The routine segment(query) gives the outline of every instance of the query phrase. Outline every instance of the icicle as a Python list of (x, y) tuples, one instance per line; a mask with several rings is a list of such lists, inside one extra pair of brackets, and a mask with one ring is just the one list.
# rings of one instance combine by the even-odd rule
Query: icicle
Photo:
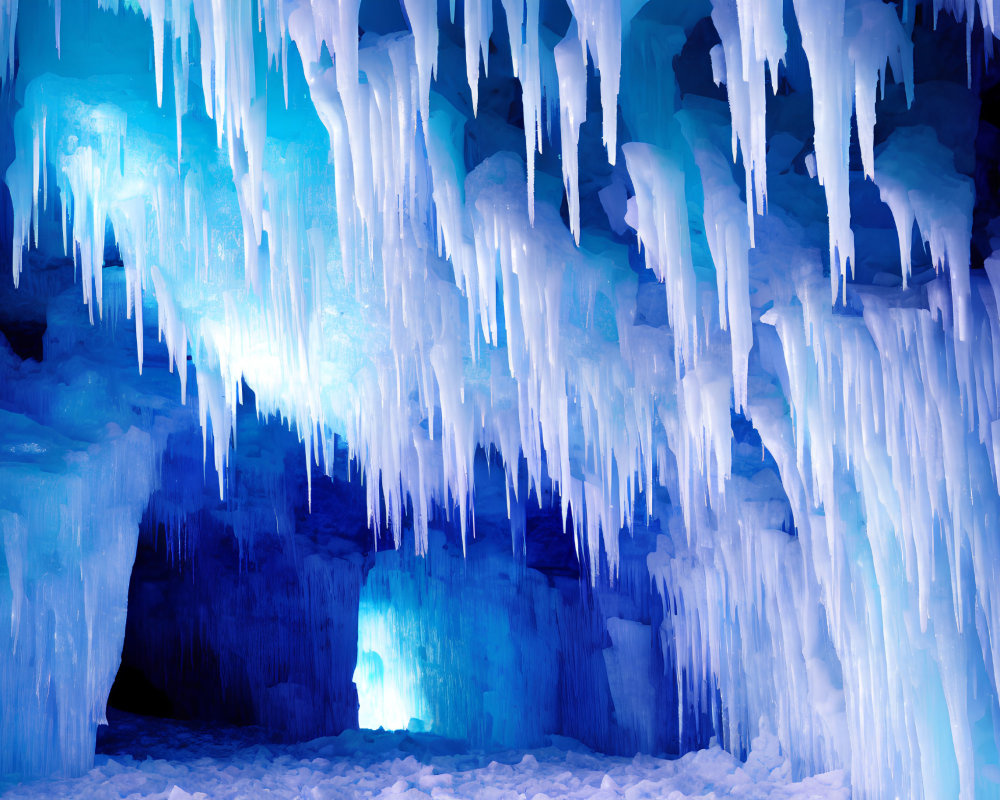
[(54, 4), (54, 34), (57, 57), (61, 57), (61, 28), (62, 6), (62, 0), (53, 0)]
[(488, 42), (493, 29), (492, 8), (492, 0), (464, 0), (465, 22), (464, 20), (466, 74), (471, 93), (473, 114), (476, 115), (478, 109), (480, 62), (484, 68), (488, 74), (489, 49)]
[(419, 94), (421, 119), (425, 129), (428, 123), (430, 110), (429, 106), (431, 78), (437, 74), (437, 58), (439, 33), (437, 21), (437, 0), (405, 0), (404, 5), (414, 38), (414, 45), (420, 89)]
[(595, 68), (600, 72), (600, 85), (602, 112), (602, 134), (609, 161), (612, 166), (616, 163), (618, 98), (621, 77), (622, 43), (622, 11), (621, 0), (576, 0), (570, 4), (578, 29), (581, 65), (585, 75), (588, 50), (593, 60)]
[(669, 321), (674, 332), (677, 363), (693, 365), (697, 351), (697, 315), (695, 305), (695, 277), (691, 260), (691, 247), (683, 175), (669, 154), (653, 146), (639, 143), (629, 143), (623, 146), (627, 166), (636, 194), (628, 203), (626, 221), (636, 232), (648, 266), (666, 287)]
[(886, 77), (886, 63), (890, 66), (897, 81), (903, 81), (908, 107), (913, 102), (913, 46), (897, 15), (894, 6), (871, 2), (852, 5), (846, 23), (850, 32), (849, 57), (854, 66), (855, 84), (855, 108), (859, 141), (865, 175), (871, 179), (874, 169), (874, 140), (876, 93), (876, 85), (880, 85), (884, 97)]
[(716, 271), (720, 328), (730, 334), (734, 404), (735, 411), (746, 411), (749, 362), (749, 356), (753, 343), (749, 274), (750, 237), (745, 224), (746, 216), (745, 206), (731, 177), (731, 171), (722, 154), (688, 112), (681, 112), (681, 125), (700, 172), (704, 196), (704, 216), (706, 236)]
[(883, 200), (889, 207), (896, 223), (904, 287), (911, 274), (911, 247), (913, 223), (916, 222), (936, 268), (940, 271), (947, 262), (950, 274), (954, 319), (960, 341), (966, 341), (971, 334), (969, 265), (974, 189), (972, 180), (955, 172), (953, 153), (941, 145), (932, 128), (914, 127), (895, 130), (875, 160), (874, 178)]
[(742, 150), (746, 179), (747, 215), (751, 246), (754, 242), (754, 213), (763, 214), (766, 208), (767, 180), (766, 176), (765, 85), (766, 78), (765, 67), (769, 67), (773, 92), (778, 92), (777, 69), (785, 54), (785, 35), (781, 23), (782, 15), (781, 4), (770, 0), (719, 0), (713, 3), (712, 19), (722, 41), (724, 60), (718, 55), (713, 56), (713, 74), (717, 84), (725, 80), (732, 119), (732, 158), (737, 160), (737, 146)]
[(579, 57), (579, 41), (576, 35), (576, 24), (572, 22), (567, 35), (555, 48), (554, 55), (559, 77), (560, 122), (563, 183), (566, 191), (569, 208), (570, 227), (575, 242), (579, 244), (580, 226), (579, 171), (578, 148), (580, 126), (586, 117), (586, 67)]
[(804, 0), (796, 0), (794, 5), (812, 78), (817, 174), (820, 184), (824, 186), (829, 211), (830, 237), (829, 257), (830, 267), (831, 302), (846, 298), (847, 265), (854, 262), (854, 237), (850, 225), (848, 158), (851, 113), (853, 106), (853, 93), (848, 84), (850, 73), (845, 37), (838, 32), (845, 30), (845, 0), (838, 0), (823, 6), (810, 4)]
[(153, 52), (155, 73), (157, 106), (162, 106), (163, 86), (163, 72), (166, 0), (149, 0), (149, 5), (153, 37)]

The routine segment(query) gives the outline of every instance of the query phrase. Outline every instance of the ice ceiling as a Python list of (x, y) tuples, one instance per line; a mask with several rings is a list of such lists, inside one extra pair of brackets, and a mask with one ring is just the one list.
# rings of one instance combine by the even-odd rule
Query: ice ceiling
[[(663, 603), (659, 640), (681, 708), (699, 709), (724, 744), (739, 753), (764, 725), (803, 774), (846, 767), (858, 797), (972, 798), (1000, 793), (1000, 645), (1000, 365), (996, 71), (992, 62), (997, 2), (842, 0), (500, 0), (257, 0), (2, 0), (0, 48), (13, 141), (5, 180), (13, 207), (13, 283), (31, 282), (29, 252), (71, 256), (91, 319), (133, 319), (136, 338), (79, 353), (50, 310), (44, 362), (33, 366), (4, 351), (0, 484), (0, 613), (12, 623), (0, 655), (0, 773), (85, 770), (121, 649), (127, 587), (140, 517), (158, 483), (168, 438), (195, 408), (222, 497), (245, 386), (254, 391), (257, 413), (292, 423), (312, 488), (346, 441), (373, 529), (389, 528), (398, 546), (411, 526), (417, 554), (428, 552), (439, 520), (455, 520), (465, 543), (476, 535), (477, 453), (502, 466), (503, 491), (493, 497), (515, 540), (533, 536), (525, 509), (552, 496), (590, 582), (615, 585), (621, 544), (638, 526), (661, 526), (645, 565)], [(125, 276), (107, 268), (105, 248), (114, 238)], [(150, 369), (157, 329), (170, 360)], [(608, 666), (610, 681), (629, 682), (626, 668)], [(361, 609), (377, 618), (379, 605), (366, 594)]]

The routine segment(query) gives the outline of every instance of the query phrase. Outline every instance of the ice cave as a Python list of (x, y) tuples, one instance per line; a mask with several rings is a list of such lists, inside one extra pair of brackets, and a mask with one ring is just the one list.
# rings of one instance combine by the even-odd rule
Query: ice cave
[(1000, 0), (0, 0), (0, 796), (13, 798), (639, 800), (702, 798), (965, 800), (1000, 797), (1000, 54)]

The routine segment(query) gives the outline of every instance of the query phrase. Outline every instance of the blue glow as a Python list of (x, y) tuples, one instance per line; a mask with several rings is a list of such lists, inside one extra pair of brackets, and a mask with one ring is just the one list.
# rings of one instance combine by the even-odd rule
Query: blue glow
[(399, 625), (392, 607), (378, 604), (363, 597), (359, 610), (359, 623), (358, 662), (353, 679), (358, 688), (359, 709), (358, 720), (362, 728), (393, 730), (433, 731), (433, 720), (428, 719), (428, 710), (420, 691), (420, 663), (417, 648), (398, 634), (406, 627)]

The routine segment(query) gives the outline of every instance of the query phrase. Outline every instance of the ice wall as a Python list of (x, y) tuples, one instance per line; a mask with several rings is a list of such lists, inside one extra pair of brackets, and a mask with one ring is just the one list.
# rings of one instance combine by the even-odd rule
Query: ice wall
[[(159, 325), (174, 363), (196, 362), (201, 419), (223, 494), (231, 434), (244, 383), (254, 390), (258, 408), (294, 421), (309, 468), (331, 469), (334, 436), (343, 436), (364, 479), (371, 522), (390, 526), (399, 544), (409, 515), (418, 554), (427, 551), (435, 513), (454, 518), (465, 542), (475, 531), (476, 450), (500, 453), (515, 540), (521, 504), (552, 489), (593, 582), (618, 578), (620, 533), (655, 515), (665, 531), (647, 565), (662, 597), (663, 660), (677, 666), (678, 719), (707, 726), (735, 751), (744, 751), (763, 717), (801, 773), (845, 765), (859, 796), (974, 797), (995, 791), (998, 721), (993, 521), (998, 507), (996, 297), (990, 197), (972, 195), (990, 161), (979, 103), (994, 87), (992, 6), (879, 2), (525, 3), (403, 4), (403, 14), (377, 1), (67, 3), (5, 8), (8, 29), (17, 13), (16, 157), (6, 176), (13, 203), (15, 281), (43, 207), (58, 208), (94, 319), (105, 313), (101, 258), (106, 218), (120, 243), (140, 345), (144, 295), (156, 294)], [(615, 666), (632, 651), (633, 627), (613, 622), (608, 659), (617, 709), (640, 729), (643, 700)], [(665, 487), (671, 506), (649, 501)]]
[[(92, 765), (95, 730), (104, 719), (106, 699), (119, 664), (125, 622), (128, 575), (135, 552), (139, 520), (157, 478), (160, 454), (171, 431), (196, 425), (196, 417), (175, 404), (163, 402), (168, 377), (165, 364), (152, 357), (145, 380), (140, 381), (131, 362), (135, 351), (134, 334), (107, 326), (91, 329), (72, 283), (72, 265), (67, 261), (58, 264), (35, 263), (16, 298), (12, 288), (4, 292), (5, 330), (17, 305), (29, 309), (56, 291), (36, 335), (42, 338), (45, 360), (20, 359), (0, 337), (0, 409), (3, 457), (0, 461), (0, 529), (3, 535), (0, 565), (0, 615), (6, 621), (0, 639), (0, 772), (7, 774), (77, 774)], [(105, 288), (108, 305), (124, 304), (124, 274), (114, 269)]]
[[(447, 548), (440, 531), (434, 531), (426, 558), (415, 564), (402, 565), (380, 560), (369, 575), (360, 600), (358, 662), (354, 677), (358, 686), (362, 727), (423, 730), (478, 744), (507, 743), (524, 746), (544, 742), (544, 734), (557, 729), (558, 638), (556, 597), (540, 574), (522, 571), (518, 576), (514, 560), (479, 556), (478, 541), (465, 561), (460, 548)], [(396, 559), (413, 560), (412, 550), (395, 551)]]
[(588, 588), (561, 525), (558, 508), (522, 508), (528, 539), (516, 544), (512, 555), (509, 524), (503, 510), (503, 477), (488, 472), (489, 462), (480, 454), (476, 461), (476, 537), (463, 548), (458, 527), (436, 520), (425, 557), (415, 556), (412, 545), (376, 553), (361, 592), (358, 620), (358, 661), (354, 676), (358, 689), (361, 726), (424, 730), (481, 746), (529, 747), (545, 742), (550, 734), (571, 736), (607, 753), (680, 752), (675, 705), (657, 694), (673, 690), (657, 657), (659, 609), (644, 563), (648, 545), (627, 547), (621, 562), (623, 580), (615, 587)]
[[(142, 701), (141, 686), (128, 687), (129, 676), (154, 688), (161, 700), (159, 713), (182, 718), (218, 720), (259, 725), (284, 739), (298, 741), (336, 734), (358, 725), (358, 696), (352, 681), (357, 655), (359, 597), (373, 547), (361, 486), (347, 481), (346, 468), (337, 479), (317, 481), (313, 494), (313, 514), (307, 509), (306, 476), (297, 437), (277, 421), (257, 420), (248, 389), (235, 428), (238, 444), (226, 476), (226, 501), (220, 501), (214, 475), (204, 476), (200, 435), (192, 429), (171, 437), (161, 466), (159, 488), (150, 498), (141, 523), (138, 550), (131, 578), (122, 662), (126, 681), (118, 694), (125, 703)], [(341, 450), (340, 467), (346, 467), (346, 454)]]

